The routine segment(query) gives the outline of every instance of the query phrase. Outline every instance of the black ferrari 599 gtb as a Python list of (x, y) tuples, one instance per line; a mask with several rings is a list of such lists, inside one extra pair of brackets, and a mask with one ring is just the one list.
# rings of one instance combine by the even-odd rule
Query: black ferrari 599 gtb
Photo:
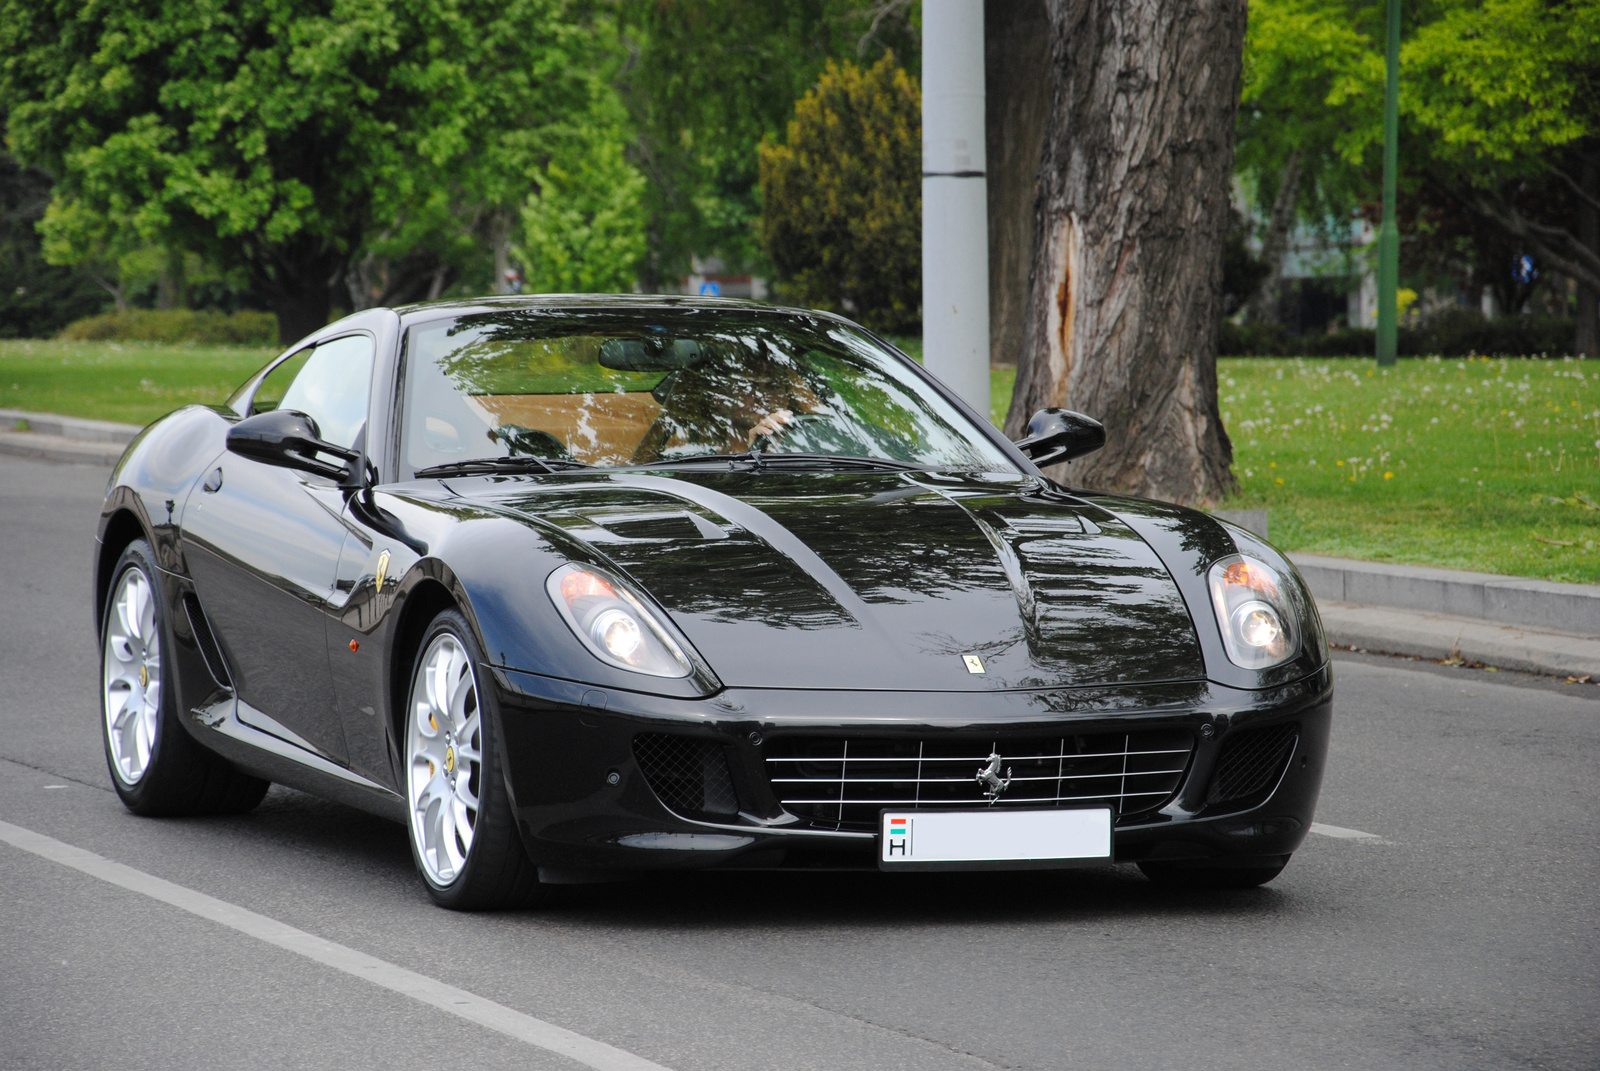
[(841, 317), (738, 302), (617, 296), (495, 299), (366, 311), (319, 330), (272, 362), (219, 407), (191, 406), (153, 423), (130, 446), (110, 480), (94, 552), (94, 595), (103, 652), (103, 736), (114, 785), (129, 809), (148, 815), (246, 811), (275, 781), (405, 822), (422, 882), (439, 904), (466, 909), (528, 902), (548, 883), (611, 879), (663, 868), (853, 866), (899, 869), (1013, 869), (1135, 863), (1153, 880), (1245, 886), (1273, 879), (1307, 833), (1321, 781), (1331, 718), (1331, 675), (1317, 610), (1294, 566), (1267, 542), (1194, 509), (1060, 486), (1040, 471), (1103, 445), (1101, 425), (1069, 410), (1043, 410), (1015, 444), (902, 353)]

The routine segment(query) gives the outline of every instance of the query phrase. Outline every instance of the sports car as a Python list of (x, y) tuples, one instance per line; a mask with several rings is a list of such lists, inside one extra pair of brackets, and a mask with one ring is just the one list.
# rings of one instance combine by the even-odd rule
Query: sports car
[(1276, 877), (1308, 831), (1327, 754), (1333, 686), (1317, 608), (1292, 563), (1264, 540), (1198, 510), (1073, 487), (1044, 475), (1105, 444), (1104, 428), (1084, 414), (1047, 408), (1015, 443), (889, 342), (836, 315), (735, 301), (624, 296), (487, 299), (363, 311), (316, 332), (267, 365), (221, 405), (184, 407), (144, 429), (113, 470), (93, 552), (94, 604), (102, 651), (103, 739), (112, 780), (127, 808), (144, 815), (245, 812), (276, 782), (404, 822), (423, 886), (439, 905), (468, 910), (531, 902), (549, 885), (614, 880), (669, 868), (1025, 869), (1134, 863), (1153, 881), (1252, 887)]

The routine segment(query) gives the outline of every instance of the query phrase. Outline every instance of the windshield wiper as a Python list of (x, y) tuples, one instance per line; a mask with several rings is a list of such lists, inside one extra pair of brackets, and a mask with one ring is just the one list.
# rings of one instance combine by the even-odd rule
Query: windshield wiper
[(847, 455), (800, 453), (769, 453), (751, 451), (737, 454), (708, 454), (666, 459), (637, 466), (647, 468), (685, 466), (700, 464), (748, 464), (756, 471), (768, 468), (825, 468), (858, 470), (895, 471), (919, 470), (923, 466), (895, 460)]
[(535, 472), (551, 473), (593, 467), (580, 462), (564, 459), (552, 459), (523, 455), (495, 458), (482, 458), (445, 463), (416, 470), (414, 475), (419, 478), (431, 478), (449, 476), (512, 474)]

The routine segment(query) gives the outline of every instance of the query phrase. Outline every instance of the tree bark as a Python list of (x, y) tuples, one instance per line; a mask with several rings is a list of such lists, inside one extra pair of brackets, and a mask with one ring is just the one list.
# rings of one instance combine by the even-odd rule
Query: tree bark
[(1288, 241), (1294, 225), (1302, 175), (1300, 150), (1292, 151), (1285, 165), (1271, 211), (1261, 256), (1268, 269), (1251, 300), (1247, 315), (1250, 320), (1260, 322), (1276, 320), (1280, 284), (1282, 279), (1283, 262), (1288, 250)]
[(1222, 310), (1222, 254), (1228, 219), (1234, 128), (1246, 19), (1245, 0), (1049, 0), (1052, 113), (1043, 148), (1025, 341), (1006, 431), (1016, 438), (1032, 412), (1046, 405), (1068, 405), (1106, 423), (1108, 447), (1072, 464), (1072, 483), (1193, 503), (1213, 502), (1232, 488), (1231, 445), (1217, 410), (1216, 341)]
[[(1592, 141), (1585, 148), (1582, 160), (1578, 209), (1578, 240), (1585, 247), (1600, 257), (1600, 212), (1594, 203), (1600, 200), (1600, 145)], [(1580, 278), (1577, 282), (1576, 297), (1575, 352), (1591, 358), (1600, 358), (1600, 289), (1593, 281)]]
[(1016, 363), (1022, 350), (1033, 253), (1035, 213), (1041, 147), (1051, 111), (1049, 72), (1049, 24), (1044, 0), (985, 0), (986, 133), (991, 362)]
[(497, 210), (492, 213), (489, 222), (489, 237), (493, 249), (494, 269), (494, 278), (491, 292), (498, 295), (510, 294), (510, 289), (507, 276), (510, 270), (510, 261), (509, 257), (512, 222), (510, 211)]

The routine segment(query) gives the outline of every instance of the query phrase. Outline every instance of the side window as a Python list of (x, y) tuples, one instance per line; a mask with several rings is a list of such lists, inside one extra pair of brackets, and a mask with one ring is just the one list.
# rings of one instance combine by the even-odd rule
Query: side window
[[(304, 356), (297, 354), (276, 369), (262, 382), (253, 411), (277, 408), (304, 412), (315, 422), (323, 440), (342, 446), (350, 446), (366, 420), (375, 344), (367, 335), (356, 335), (333, 340), (318, 346)], [(301, 366), (282, 375), (291, 365)]]

